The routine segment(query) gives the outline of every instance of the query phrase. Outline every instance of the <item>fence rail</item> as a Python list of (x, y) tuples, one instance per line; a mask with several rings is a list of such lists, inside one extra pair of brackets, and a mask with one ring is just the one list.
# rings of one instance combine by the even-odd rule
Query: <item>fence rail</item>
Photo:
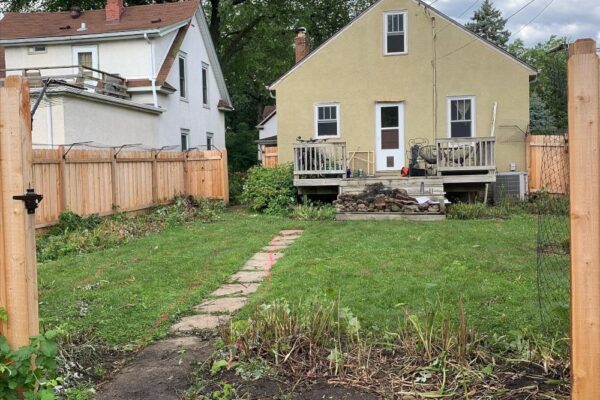
[(293, 146), (294, 156), (294, 175), (332, 175), (345, 174), (347, 162), (346, 143), (298, 143)]
[(169, 202), (178, 195), (187, 195), (217, 199), (229, 202), (226, 151), (213, 150), (207, 151), (173, 152), (143, 151), (120, 151), (112, 149), (93, 150), (73, 149), (69, 151), (62, 147), (57, 149), (33, 149), (33, 184), (37, 192), (43, 194), (44, 198), (36, 215), (36, 227), (40, 228), (56, 223), (61, 212), (69, 210), (80, 215), (89, 215), (93, 214), (108, 215), (118, 212), (138, 211)]
[(496, 168), (495, 161), (495, 138), (491, 137), (482, 138), (472, 137), (467, 138), (436, 139), (437, 166), (438, 172), (453, 171), (493, 170)]

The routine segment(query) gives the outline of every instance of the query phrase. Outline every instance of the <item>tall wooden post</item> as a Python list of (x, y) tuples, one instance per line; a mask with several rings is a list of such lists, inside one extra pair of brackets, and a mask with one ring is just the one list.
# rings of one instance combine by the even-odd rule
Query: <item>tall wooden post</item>
[(599, 61), (596, 51), (596, 44), (591, 38), (575, 41), (569, 48), (568, 75), (568, 90), (570, 186), (571, 268), (571, 325), (572, 355), (572, 398), (576, 400), (585, 400), (600, 399), (600, 154), (599, 101), (600, 79)]
[(7, 339), (10, 346), (15, 349), (29, 344), (29, 337), (39, 334), (37, 277), (35, 246), (35, 215), (27, 213), (23, 201), (12, 199), (16, 195), (23, 195), (32, 184), (32, 152), (30, 103), (28, 81), (20, 77), (11, 76), (6, 79), (4, 88), (0, 88), (0, 214), (1, 221), (0, 244), (0, 303), (8, 313), (8, 323), (1, 325), (1, 332)]

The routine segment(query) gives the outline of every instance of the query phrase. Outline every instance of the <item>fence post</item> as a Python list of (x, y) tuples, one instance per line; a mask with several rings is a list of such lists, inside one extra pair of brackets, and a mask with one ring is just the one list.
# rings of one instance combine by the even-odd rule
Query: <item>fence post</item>
[(154, 149), (151, 154), (152, 154), (152, 167), (151, 171), (152, 191), (152, 201), (153, 205), (159, 204), (158, 203), (158, 160), (157, 162), (158, 152)]
[(220, 180), (223, 186), (223, 200), (225, 205), (229, 205), (229, 187), (228, 164), (228, 154), (226, 149), (222, 150), (221, 163), (221, 173), (222, 175)]
[(35, 215), (27, 213), (23, 201), (12, 199), (16, 195), (23, 195), (32, 182), (32, 151), (29, 89), (27, 80), (19, 76), (11, 76), (6, 79), (4, 87), (0, 89), (0, 164), (1, 237), (0, 272), (0, 298), (1, 304), (8, 314), (8, 321), (0, 327), (0, 331), (6, 338), (11, 348), (18, 348), (29, 344), (30, 337), (39, 334), (37, 277), (35, 246)]
[(600, 147), (599, 112), (599, 62), (596, 53), (596, 42), (590, 39), (576, 40), (569, 48), (568, 75), (568, 91), (570, 186), (571, 270), (571, 305), (572, 399), (577, 400), (600, 398)]
[(115, 148), (111, 148), (110, 156), (111, 158), (111, 181), (112, 203), (112, 212), (118, 211), (119, 206), (118, 203), (118, 195), (117, 191), (118, 186), (117, 179), (117, 156)]

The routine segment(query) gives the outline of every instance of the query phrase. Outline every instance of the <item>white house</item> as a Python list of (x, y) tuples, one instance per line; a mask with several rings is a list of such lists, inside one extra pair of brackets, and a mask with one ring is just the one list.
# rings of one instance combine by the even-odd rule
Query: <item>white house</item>
[(45, 97), (34, 115), (33, 143), (51, 145), (90, 141), (113, 146), (140, 144), (153, 147), (177, 146), (184, 149), (213, 147), (225, 148), (225, 112), (232, 110), (231, 102), (202, 8), (198, 0), (125, 7), (122, 0), (108, 0), (104, 10), (83, 11), (76, 7), (67, 12), (6, 13), (0, 21), (0, 78), (14, 73), (29, 76), (34, 98), (51, 78)]
[(256, 142), (258, 145), (258, 158), (260, 162), (262, 159), (262, 155), (266, 147), (277, 147), (277, 125), (276, 106), (266, 106), (263, 113), (263, 119), (256, 127), (259, 132), (259, 138)]

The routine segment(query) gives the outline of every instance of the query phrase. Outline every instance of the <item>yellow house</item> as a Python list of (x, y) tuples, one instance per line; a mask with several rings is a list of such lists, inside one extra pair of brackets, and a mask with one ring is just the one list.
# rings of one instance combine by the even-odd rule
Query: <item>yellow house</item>
[(445, 191), (453, 185), (482, 185), (495, 181), (496, 172), (526, 171), (526, 133), (529, 122), (529, 82), (536, 77), (536, 70), (495, 45), (473, 34), (457, 22), (420, 0), (379, 0), (319, 47), (308, 54), (304, 30), (299, 30), (296, 39), (297, 64), (269, 87), (277, 101), (277, 132), (279, 163), (294, 162), (297, 187), (342, 186), (349, 176), (401, 177), (403, 167), (410, 167), (410, 176), (426, 176), (443, 181)]

